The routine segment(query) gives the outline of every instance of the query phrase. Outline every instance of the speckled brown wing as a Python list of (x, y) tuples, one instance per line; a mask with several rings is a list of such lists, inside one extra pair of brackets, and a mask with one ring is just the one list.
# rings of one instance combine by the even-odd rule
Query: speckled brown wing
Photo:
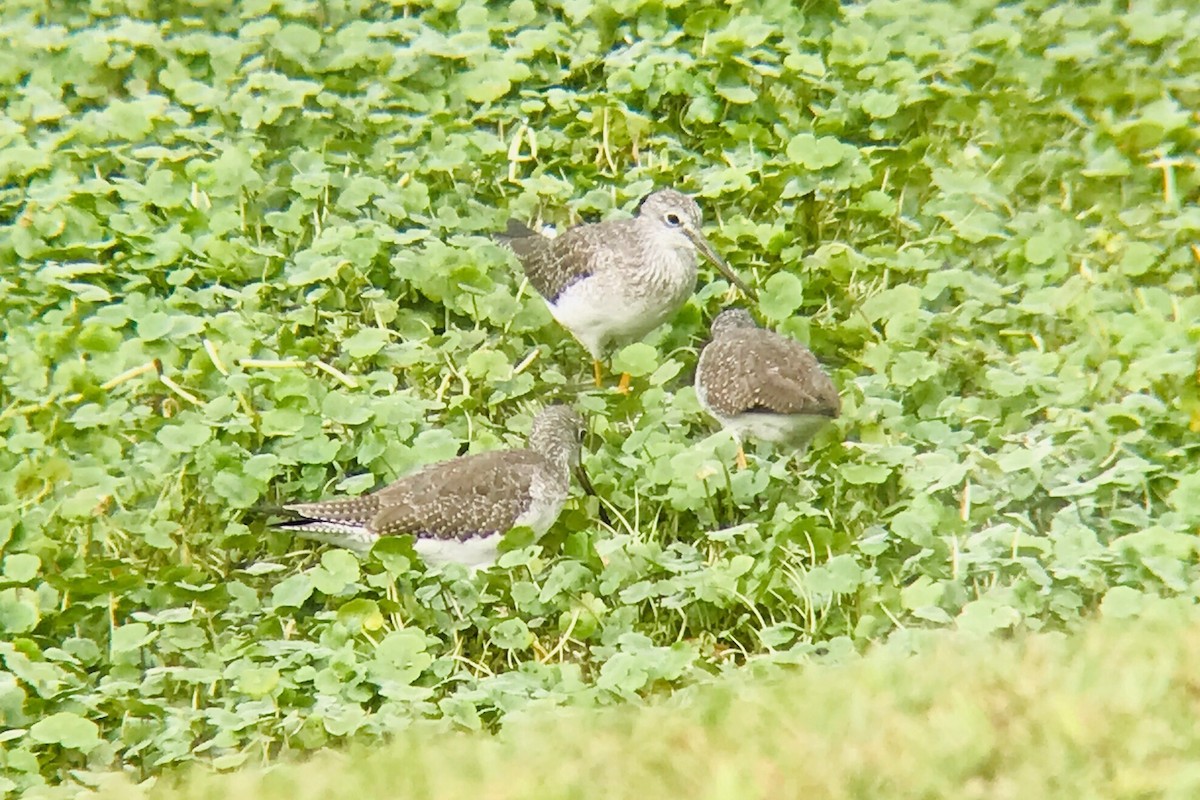
[(367, 523), (368, 530), (380, 536), (409, 533), (444, 539), (466, 539), (474, 536), (506, 531), (529, 506), (535, 473), (545, 469), (545, 458), (529, 450), (508, 450), (475, 454), (431, 465), (388, 486), (376, 493), (379, 509)]
[(764, 329), (748, 328), (729, 332), (704, 348), (698, 365), (705, 388), (707, 403), (719, 414), (730, 416), (753, 411), (837, 417), (840, 412), (840, 400), (835, 387), (811, 351), (799, 342)]
[(596, 238), (601, 232), (597, 225), (583, 225), (572, 228), (552, 239), (542, 235), (515, 220), (510, 220), (505, 233), (495, 235), (496, 240), (508, 246), (515, 254), (531, 284), (549, 303), (555, 303), (563, 292), (576, 282), (592, 275), (596, 268), (595, 257), (603, 254), (603, 249), (596, 246)]

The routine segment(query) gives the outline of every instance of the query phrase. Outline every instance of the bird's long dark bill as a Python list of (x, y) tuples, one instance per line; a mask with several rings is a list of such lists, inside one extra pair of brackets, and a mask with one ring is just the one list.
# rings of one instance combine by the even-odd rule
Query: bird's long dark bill
[(578, 480), (585, 493), (592, 496), (599, 497), (582, 464), (575, 465), (575, 473)]
[(688, 234), (690, 238), (704, 257), (714, 264), (721, 273), (742, 291), (748, 297), (757, 301), (757, 293), (739, 278), (732, 270), (716, 253), (711, 246), (703, 236), (689, 231)]
[(596, 491), (582, 464), (577, 464), (575, 470), (575, 474), (586, 494), (596, 497), (600, 502), (598, 509), (600, 519), (603, 524), (611, 527), (612, 525), (608, 515), (605, 510), (603, 501)]

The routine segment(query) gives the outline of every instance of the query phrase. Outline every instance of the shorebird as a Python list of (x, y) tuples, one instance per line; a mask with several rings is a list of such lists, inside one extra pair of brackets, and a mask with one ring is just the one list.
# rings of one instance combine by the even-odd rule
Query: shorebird
[(746, 437), (776, 443), (802, 453), (817, 431), (840, 413), (840, 398), (834, 385), (810, 350), (799, 342), (758, 326), (747, 310), (727, 309), (718, 314), (711, 324), (711, 340), (701, 351), (696, 371), (695, 388), (700, 405), (733, 434), (738, 443), (737, 466), (745, 469), (746, 463), (742, 442)]
[[(494, 237), (512, 249), (530, 282), (544, 298), (553, 317), (574, 336), (592, 357), (596, 386), (602, 385), (600, 359), (615, 346), (639, 340), (670, 318), (694, 291), (697, 274), (697, 254), (703, 255), (750, 298), (755, 295), (715, 252), (700, 230), (702, 214), (695, 200), (673, 189), (660, 189), (643, 198), (632, 218), (576, 226), (551, 239), (512, 219), (505, 232)], [(628, 392), (629, 374), (623, 374), (617, 391)]]
[(550, 405), (535, 415), (526, 447), (466, 455), (427, 466), (369, 494), (284, 505), (297, 518), (275, 525), (303, 536), (365, 553), (381, 537), (411, 533), (415, 551), (430, 565), (458, 562), (473, 570), (488, 567), (498, 558), (498, 543), (506, 530), (525, 525), (541, 537), (557, 518), (567, 498), (573, 468), (586, 490), (592, 490), (579, 461), (584, 423), (578, 412), (564, 405)]

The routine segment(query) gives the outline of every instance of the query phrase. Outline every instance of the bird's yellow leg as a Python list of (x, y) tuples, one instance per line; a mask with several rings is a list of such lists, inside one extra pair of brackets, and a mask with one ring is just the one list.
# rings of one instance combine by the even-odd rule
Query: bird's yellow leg
[(748, 465), (742, 444), (739, 441), (735, 461), (736, 467), (740, 470), (748, 468)]
[(602, 367), (600, 361), (593, 359), (593, 365), (595, 386), (598, 388), (602, 386)]
[(622, 372), (616, 391), (620, 394), (628, 394), (630, 390), (630, 383), (631, 377), (629, 373)]

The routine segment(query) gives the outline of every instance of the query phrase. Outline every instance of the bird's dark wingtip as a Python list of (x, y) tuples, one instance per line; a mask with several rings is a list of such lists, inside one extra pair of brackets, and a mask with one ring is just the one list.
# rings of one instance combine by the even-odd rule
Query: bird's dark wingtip
[(294, 530), (316, 522), (316, 520), (304, 517), (292, 517), (294, 518), (274, 521), (269, 524), (269, 527), (278, 530)]
[(243, 510), (240, 520), (241, 524), (248, 524), (269, 517), (273, 517), (293, 514), (284, 505), (278, 504), (271, 504), (263, 503)]

